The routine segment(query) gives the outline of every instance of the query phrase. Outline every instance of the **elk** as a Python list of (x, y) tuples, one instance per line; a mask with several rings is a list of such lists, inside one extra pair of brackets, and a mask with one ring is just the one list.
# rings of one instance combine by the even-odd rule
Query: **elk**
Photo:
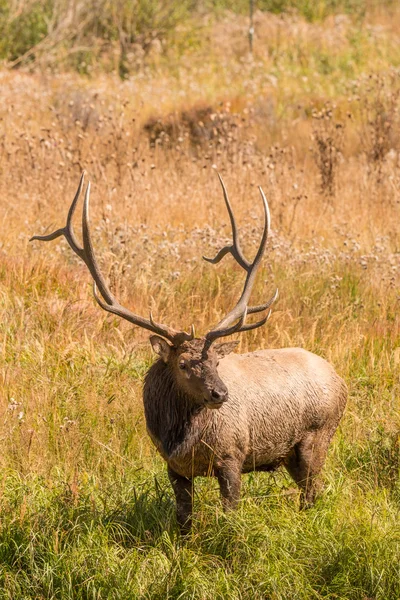
[[(143, 391), (144, 410), (148, 434), (167, 464), (168, 474), (176, 499), (178, 523), (183, 534), (190, 531), (193, 505), (193, 481), (195, 477), (215, 475), (218, 479), (224, 510), (233, 509), (239, 503), (242, 473), (253, 471), (272, 471), (283, 465), (300, 488), (300, 507), (307, 507), (313, 504), (318, 487), (317, 478), (324, 464), (329, 444), (343, 414), (347, 397), (346, 385), (330, 364), (320, 357), (300, 348), (266, 349), (243, 354), (232, 353), (239, 341), (217, 342), (221, 338), (260, 327), (268, 320), (278, 291), (264, 304), (253, 306), (248, 305), (255, 278), (266, 248), (270, 224), (269, 207), (263, 191), (259, 187), (264, 209), (264, 229), (258, 250), (252, 263), (245, 258), (239, 243), (237, 227), (223, 179), (219, 177), (232, 229), (232, 244), (222, 248), (213, 259), (202, 257), (213, 265), (230, 253), (246, 274), (243, 291), (238, 302), (218, 324), (201, 338), (195, 337), (193, 324), (189, 333), (155, 322), (151, 313), (148, 320), (121, 306), (109, 289), (95, 257), (89, 226), (90, 181), (87, 186), (84, 198), (82, 220), (83, 247), (79, 243), (74, 232), (72, 220), (84, 183), (84, 172), (70, 208), (65, 226), (48, 235), (34, 236), (30, 240), (49, 241), (63, 235), (71, 248), (85, 263), (93, 279), (93, 294), (101, 308), (151, 332), (150, 342), (158, 358), (145, 375)], [(256, 322), (246, 323), (247, 317), (261, 313), (265, 315)]]

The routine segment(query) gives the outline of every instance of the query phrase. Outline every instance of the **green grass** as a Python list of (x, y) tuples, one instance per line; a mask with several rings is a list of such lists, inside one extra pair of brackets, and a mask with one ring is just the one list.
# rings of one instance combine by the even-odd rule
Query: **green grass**
[(110, 472), (100, 480), (83, 472), (75, 487), (66, 485), (62, 473), (55, 473), (51, 486), (43, 479), (33, 476), (22, 478), (15, 472), (3, 473), (2, 524), (0, 539), (1, 580), (4, 598), (190, 598), (208, 599), (217, 598), (275, 598), (279, 599), (342, 598), (357, 600), (364, 597), (386, 600), (399, 597), (400, 530), (398, 518), (399, 502), (385, 488), (370, 481), (355, 469), (339, 473), (337, 460), (331, 457), (326, 490), (314, 508), (305, 513), (298, 512), (295, 497), (282, 495), (289, 482), (281, 475), (274, 481), (264, 474), (244, 477), (243, 498), (240, 510), (225, 516), (217, 504), (215, 485), (211, 482), (200, 483), (195, 508), (197, 516), (192, 536), (186, 540), (180, 540), (175, 530), (173, 501), (161, 461), (156, 461), (153, 475), (127, 468), (120, 479)]
[[(157, 455), (146, 435), (140, 396), (141, 382), (151, 359), (146, 345), (126, 350), (122, 332), (117, 335), (116, 320), (106, 321), (92, 304), (83, 312), (49, 314), (48, 308), (57, 298), (66, 304), (64, 270), (52, 266), (43, 279), (40, 265), (22, 267), (17, 261), (14, 271), (9, 264), (3, 275), (15, 291), (15, 296), (3, 297), (2, 337), (8, 331), (8, 342), (2, 346), (2, 372), (7, 374), (3, 383), (2, 469), (0, 479), (0, 598), (16, 599), (224, 599), (274, 600), (345, 599), (396, 600), (400, 594), (400, 461), (398, 368), (392, 356), (398, 342), (396, 331), (381, 336), (379, 327), (366, 335), (360, 345), (352, 329), (377, 317), (368, 279), (354, 267), (337, 264), (324, 277), (298, 266), (286, 278), (287, 295), (282, 300), (280, 322), (283, 333), (324, 355), (340, 356), (339, 370), (351, 386), (348, 408), (331, 447), (324, 474), (324, 490), (313, 508), (305, 512), (298, 511), (298, 494), (284, 470), (272, 475), (255, 473), (244, 476), (240, 510), (226, 515), (221, 510), (216, 480), (197, 479), (193, 531), (187, 539), (181, 539), (176, 529), (174, 501), (163, 460)], [(334, 293), (329, 286), (335, 271), (343, 274), (342, 284)], [(69, 281), (69, 299), (76, 297), (81, 286), (80, 279)], [(23, 339), (19, 336), (23, 313), (28, 322)], [(337, 314), (335, 327), (328, 329), (328, 315)], [(285, 301), (292, 309), (290, 322), (285, 319)], [(337, 337), (337, 328), (347, 328), (344, 341)], [(195, 276), (191, 288), (205, 284)], [(383, 310), (381, 327), (390, 325)], [(344, 308), (357, 305), (357, 315)], [(361, 296), (365, 299), (363, 309), (356, 304)], [(275, 269), (278, 282), (285, 272)], [(320, 320), (326, 327), (311, 329)], [(19, 299), (27, 287), (24, 305)]]

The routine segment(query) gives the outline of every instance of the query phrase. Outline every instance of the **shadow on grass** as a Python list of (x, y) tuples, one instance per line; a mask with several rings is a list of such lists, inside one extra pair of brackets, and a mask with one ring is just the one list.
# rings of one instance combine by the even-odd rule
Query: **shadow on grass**
[(171, 491), (159, 483), (156, 477), (153, 483), (149, 483), (133, 489), (132, 500), (120, 504), (103, 517), (102, 521), (107, 530), (109, 536), (117, 543), (126, 548), (136, 546), (140, 543), (154, 544), (166, 530), (171, 536), (177, 533), (177, 529), (175, 517), (175, 502)]

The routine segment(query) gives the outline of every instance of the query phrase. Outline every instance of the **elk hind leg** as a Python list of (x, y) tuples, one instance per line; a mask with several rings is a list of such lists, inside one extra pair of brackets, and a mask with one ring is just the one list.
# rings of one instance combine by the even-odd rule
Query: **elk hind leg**
[(321, 430), (314, 432), (308, 432), (304, 437), (293, 449), (291, 453), (285, 461), (285, 466), (288, 471), (301, 490), (300, 505), (301, 508), (307, 508), (313, 505), (318, 488), (318, 477), (324, 465), (330, 440), (334, 433)]

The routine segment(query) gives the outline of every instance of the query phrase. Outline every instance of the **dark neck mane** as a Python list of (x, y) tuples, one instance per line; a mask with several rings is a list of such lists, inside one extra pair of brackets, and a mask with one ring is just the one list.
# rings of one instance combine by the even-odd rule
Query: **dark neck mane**
[(147, 372), (144, 383), (143, 396), (147, 427), (151, 436), (160, 443), (165, 454), (169, 457), (188, 452), (192, 446), (198, 442), (202, 434), (205, 423), (205, 410), (194, 402), (191, 398), (177, 387), (173, 374), (170, 368), (160, 358)]

